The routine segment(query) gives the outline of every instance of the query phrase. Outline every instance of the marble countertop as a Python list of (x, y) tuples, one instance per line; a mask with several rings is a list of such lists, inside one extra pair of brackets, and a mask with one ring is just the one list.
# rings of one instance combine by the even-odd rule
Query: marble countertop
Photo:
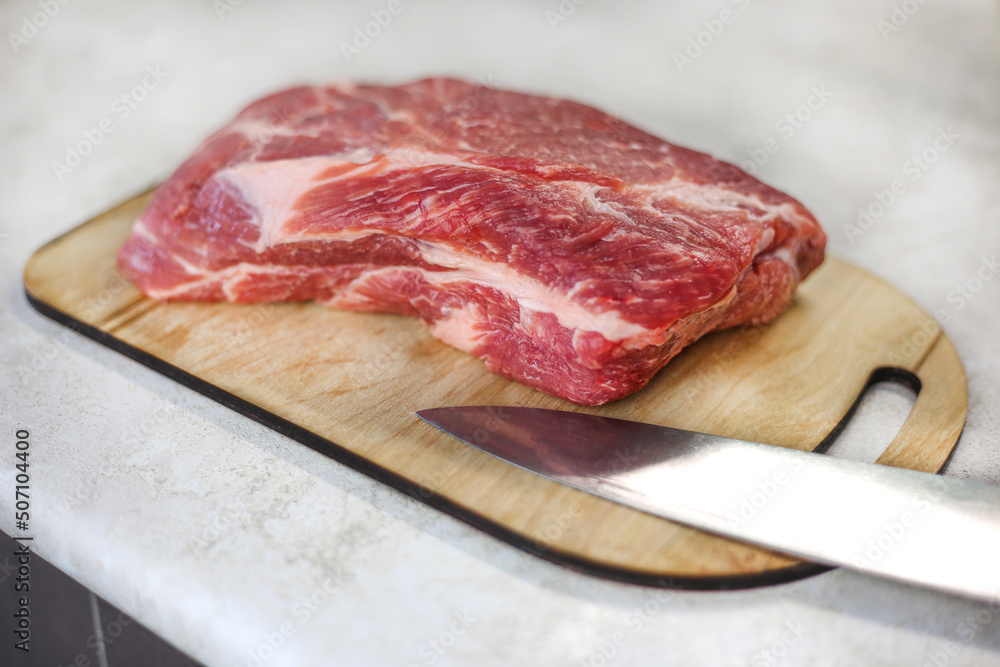
[[(48, 240), (166, 176), (206, 134), (260, 94), (299, 82), (357, 79), (398, 82), (433, 74), (451, 74), (500, 86), (571, 97), (594, 104), (662, 136), (739, 164), (806, 203), (830, 232), (829, 253), (869, 270), (942, 318), (968, 373), (970, 401), (967, 425), (946, 474), (1000, 484), (1000, 279), (995, 270), (1000, 234), (1000, 3), (983, 0), (803, 3), (755, 0), (672, 3), (565, 0), (427, 3), (402, 0), (343, 3), (216, 0), (141, 3), (17, 0), (0, 4), (0, 91), (0, 333), (0, 419), (0, 529), (13, 534), (14, 432), (28, 428), (32, 443), (32, 531), (36, 552), (207, 665), (687, 665), (979, 665), (1000, 662), (1000, 609), (839, 570), (779, 586), (728, 592), (664, 591), (601, 580), (538, 560), (301, 446), (35, 313), (23, 297), (21, 271), (30, 253)], [(871, 407), (871, 423), (885, 426), (901, 407)], [(70, 155), (84, 139), (93, 144), (86, 155)]]

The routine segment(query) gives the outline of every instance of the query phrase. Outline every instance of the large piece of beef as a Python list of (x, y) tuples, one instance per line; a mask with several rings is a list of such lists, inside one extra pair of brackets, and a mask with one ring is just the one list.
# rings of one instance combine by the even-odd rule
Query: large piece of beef
[(483, 359), (491, 371), (579, 404), (602, 404), (637, 391), (683, 347), (711, 330), (771, 320), (789, 304), (797, 283), (821, 262), (826, 238), (813, 216), (799, 203), (727, 163), (670, 144), (592, 108), (570, 101), (497, 90), (445, 78), (397, 86), (341, 85), (295, 88), (259, 100), (210, 138), (160, 188), (118, 256), (121, 269), (150, 297), (161, 300), (227, 300), (239, 302), (318, 300), (332, 307), (420, 315), (439, 339)]

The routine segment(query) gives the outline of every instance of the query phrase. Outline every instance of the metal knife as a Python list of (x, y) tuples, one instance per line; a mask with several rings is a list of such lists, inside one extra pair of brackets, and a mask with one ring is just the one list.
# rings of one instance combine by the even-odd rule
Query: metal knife
[(471, 445), (525, 469), (592, 494), (687, 525), (810, 560), (1000, 604), (1000, 487), (969, 481), (655, 425), (564, 411), (495, 406), (424, 409), (417, 413), (422, 419)]

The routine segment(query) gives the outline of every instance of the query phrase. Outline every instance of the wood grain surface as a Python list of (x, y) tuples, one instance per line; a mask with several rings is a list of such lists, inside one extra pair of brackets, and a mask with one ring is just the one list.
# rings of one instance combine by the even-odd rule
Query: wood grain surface
[(45, 245), (32, 256), (24, 272), (26, 292), (38, 310), (153, 368), (328, 455), (541, 557), (608, 577), (658, 585), (709, 588), (747, 587), (800, 577), (825, 568), (715, 536), (597, 498), (528, 473), (467, 446), (417, 419), (415, 410), (449, 405), (502, 404), (574, 410), (661, 424), (807, 450), (824, 447), (871, 380), (892, 378), (921, 388), (909, 418), (879, 459), (879, 463), (931, 472), (941, 470), (957, 441), (965, 421), (967, 390), (963, 368), (952, 345), (930, 316), (881, 280), (832, 257), (800, 287), (793, 307), (770, 325), (712, 334), (684, 351), (641, 392), (600, 408), (582, 408), (490, 374), (479, 360), (435, 340), (420, 321), (400, 316), (343, 312), (310, 303), (243, 305), (220, 303), (158, 303), (145, 298), (115, 267), (115, 255), (151, 194), (145, 192)]

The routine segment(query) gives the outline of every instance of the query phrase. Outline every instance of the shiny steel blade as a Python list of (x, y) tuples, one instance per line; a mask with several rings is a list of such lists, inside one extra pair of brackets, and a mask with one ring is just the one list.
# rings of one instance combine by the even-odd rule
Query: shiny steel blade
[(880, 465), (861, 463), (807, 452), (654, 425), (562, 411), (495, 406), (438, 408), (417, 412), (422, 419), (472, 445), (530, 471), (593, 494), (665, 518), (820, 563), (841, 566), (875, 575), (1000, 603), (1000, 487)]

